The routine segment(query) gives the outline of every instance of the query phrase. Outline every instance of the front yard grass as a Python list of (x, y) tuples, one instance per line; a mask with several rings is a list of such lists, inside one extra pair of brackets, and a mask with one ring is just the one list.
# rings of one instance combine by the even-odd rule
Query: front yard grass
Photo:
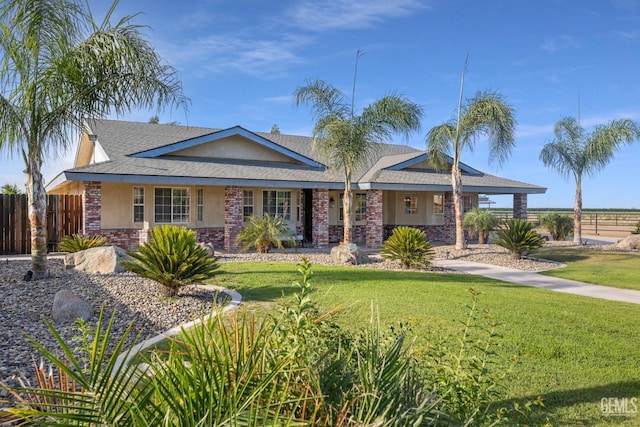
[[(344, 328), (361, 328), (367, 324), (372, 304), (377, 308), (382, 325), (393, 325), (400, 321), (410, 324), (417, 339), (417, 358), (436, 337), (447, 335), (459, 336), (460, 322), (466, 318), (467, 306), (471, 301), (469, 287), (481, 292), (479, 308), (487, 310), (502, 323), (500, 331), (503, 337), (495, 358), (502, 370), (506, 369), (516, 360), (505, 383), (507, 400), (527, 401), (542, 395), (545, 399), (546, 409), (533, 411), (532, 425), (543, 425), (546, 421), (555, 426), (578, 425), (640, 425), (640, 416), (632, 413), (607, 415), (603, 413), (602, 399), (615, 398), (619, 400), (640, 398), (640, 345), (640, 305), (611, 302), (515, 285), (470, 275), (417, 273), (316, 265), (311, 280), (315, 290), (315, 299), (325, 311), (340, 306), (345, 308), (335, 319)], [(276, 309), (277, 305), (294, 292), (291, 283), (300, 279), (293, 263), (236, 262), (221, 264), (222, 273), (213, 280), (215, 284), (235, 289), (243, 295), (245, 308), (262, 313)]]
[(628, 289), (640, 290), (640, 253), (603, 251), (560, 247), (544, 247), (532, 253), (534, 257), (566, 263), (567, 267), (548, 271), (541, 273), (546, 275), (606, 286)]

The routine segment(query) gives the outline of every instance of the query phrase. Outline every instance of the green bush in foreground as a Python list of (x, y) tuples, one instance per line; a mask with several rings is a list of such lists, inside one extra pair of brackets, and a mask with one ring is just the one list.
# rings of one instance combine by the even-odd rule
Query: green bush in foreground
[(427, 239), (425, 233), (415, 228), (406, 226), (395, 227), (389, 238), (382, 244), (381, 254), (383, 258), (399, 261), (403, 268), (424, 268), (428, 266), (434, 254), (433, 248)]
[(561, 215), (557, 213), (549, 213), (541, 216), (539, 220), (540, 221), (540, 225), (547, 229), (554, 241), (563, 241), (573, 234), (574, 221), (573, 218), (567, 215)]
[(91, 236), (76, 234), (66, 236), (59, 242), (59, 251), (73, 253), (92, 248), (108, 245), (108, 240), (105, 236), (93, 235)]
[(502, 228), (497, 231), (494, 243), (510, 251), (514, 259), (520, 259), (525, 253), (539, 248), (543, 246), (545, 242), (544, 238), (533, 229), (533, 225), (528, 221), (520, 218), (514, 218), (507, 221)]
[(210, 256), (205, 248), (198, 245), (196, 241), (195, 233), (187, 228), (170, 225), (152, 228), (150, 232), (151, 240), (138, 247), (137, 252), (127, 252), (133, 260), (125, 260), (121, 262), (124, 268), (140, 276), (154, 280), (165, 286), (168, 296), (175, 296), (181, 287), (190, 283), (207, 279), (213, 276), (218, 268), (217, 258)]

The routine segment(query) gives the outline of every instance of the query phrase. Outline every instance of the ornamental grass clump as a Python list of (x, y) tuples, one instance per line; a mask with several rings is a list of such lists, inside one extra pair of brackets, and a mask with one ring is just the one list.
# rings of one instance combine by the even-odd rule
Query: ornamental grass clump
[(253, 216), (249, 218), (249, 225), (242, 229), (237, 238), (237, 242), (241, 245), (241, 249), (245, 251), (254, 248), (260, 253), (268, 253), (274, 246), (284, 251), (284, 242), (288, 242), (291, 246), (295, 246), (295, 240), (293, 239), (292, 232), (283, 217), (279, 216), (271, 216), (265, 213), (263, 217)]
[(545, 239), (533, 229), (533, 224), (526, 220), (518, 218), (514, 218), (505, 222), (504, 226), (497, 231), (494, 243), (510, 251), (514, 259), (521, 259), (523, 255), (533, 250), (538, 249), (544, 245)]
[(403, 268), (425, 268), (429, 266), (430, 261), (434, 254), (433, 247), (427, 239), (425, 233), (413, 227), (401, 226), (395, 228), (390, 236), (383, 244), (381, 252), (383, 258), (399, 261)]
[(93, 235), (91, 236), (76, 234), (66, 236), (59, 242), (59, 251), (73, 253), (96, 247), (104, 246), (108, 244), (108, 240), (105, 236)]
[(187, 228), (170, 225), (164, 225), (150, 230), (151, 240), (138, 247), (137, 252), (127, 252), (133, 260), (123, 260), (122, 264), (124, 268), (140, 276), (154, 280), (165, 286), (168, 296), (176, 296), (179, 288), (188, 284), (211, 278), (219, 267), (216, 257), (211, 257), (205, 248), (198, 245), (196, 241), (195, 233)]
[(540, 216), (540, 225), (547, 229), (554, 241), (563, 241), (573, 234), (574, 222), (573, 218), (567, 215), (561, 215), (557, 213), (550, 213)]
[(499, 224), (499, 218), (489, 211), (485, 209), (475, 208), (465, 214), (463, 221), (463, 225), (471, 237), (478, 236), (478, 244), (487, 244), (490, 232), (493, 231)]

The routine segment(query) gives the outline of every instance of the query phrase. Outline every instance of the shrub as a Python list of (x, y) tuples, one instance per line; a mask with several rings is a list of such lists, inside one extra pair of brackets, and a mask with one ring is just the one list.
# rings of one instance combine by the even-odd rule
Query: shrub
[(213, 276), (218, 268), (217, 258), (210, 256), (206, 249), (197, 244), (194, 231), (171, 225), (165, 225), (151, 229), (150, 233), (152, 240), (138, 247), (138, 252), (127, 252), (133, 260), (123, 260), (122, 264), (124, 268), (140, 276), (154, 280), (164, 285), (169, 296), (175, 296), (179, 288), (192, 282), (204, 280)]
[(640, 234), (640, 221), (638, 221), (635, 226), (636, 227), (635, 230), (632, 231), (631, 234)]
[(104, 246), (108, 244), (108, 239), (103, 236), (94, 235), (90, 236), (77, 234), (65, 236), (59, 243), (59, 251), (73, 253), (95, 247)]
[(423, 232), (413, 227), (401, 226), (395, 228), (390, 236), (383, 244), (381, 252), (383, 258), (399, 261), (404, 268), (418, 267), (423, 268), (428, 266), (434, 254), (434, 250)]
[(268, 253), (274, 246), (284, 251), (283, 240), (294, 246), (295, 242), (286, 222), (282, 217), (278, 216), (273, 217), (265, 213), (263, 217), (252, 216), (249, 220), (249, 225), (241, 230), (237, 238), (237, 242), (242, 245), (242, 250), (247, 250), (254, 248), (260, 253)]
[(494, 243), (510, 251), (514, 259), (520, 259), (526, 252), (537, 249), (543, 246), (545, 241), (543, 237), (533, 230), (533, 226), (529, 221), (518, 218), (514, 218), (507, 221), (502, 228), (497, 231), (496, 239), (494, 239)]
[(499, 219), (487, 209), (475, 208), (465, 214), (463, 221), (463, 225), (467, 230), (471, 238), (472, 237), (478, 237), (478, 244), (487, 244), (489, 233), (495, 229), (499, 224)]
[(540, 225), (547, 229), (554, 241), (563, 241), (573, 234), (574, 221), (573, 218), (567, 215), (561, 215), (557, 213), (549, 213), (541, 216), (539, 220), (540, 221)]

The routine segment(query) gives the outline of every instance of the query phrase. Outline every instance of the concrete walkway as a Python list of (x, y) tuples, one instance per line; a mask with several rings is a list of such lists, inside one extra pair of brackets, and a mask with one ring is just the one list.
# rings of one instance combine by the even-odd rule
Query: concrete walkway
[(514, 269), (495, 265), (448, 259), (435, 259), (432, 265), (458, 271), (478, 275), (511, 283), (578, 295), (616, 301), (640, 304), (640, 291), (616, 288), (590, 284)]

